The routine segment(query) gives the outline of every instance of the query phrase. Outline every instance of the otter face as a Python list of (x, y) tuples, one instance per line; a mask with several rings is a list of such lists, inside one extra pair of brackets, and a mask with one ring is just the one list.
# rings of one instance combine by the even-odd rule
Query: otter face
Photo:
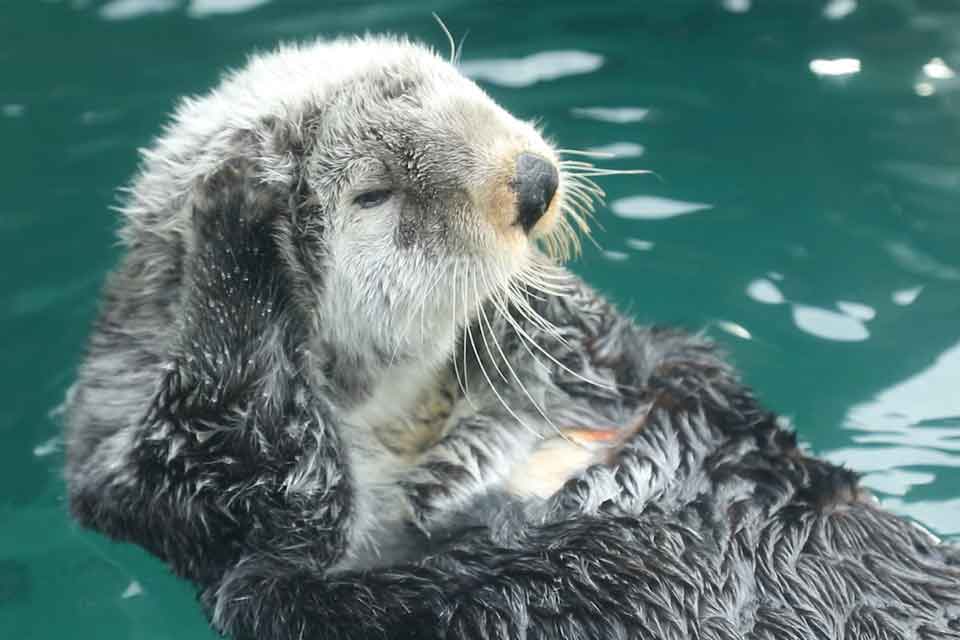
[(323, 285), (320, 303), (325, 341), (339, 348), (366, 345), (380, 353), (380, 360), (417, 359), (437, 363), (453, 345), (456, 333), (491, 295), (506, 291), (516, 277), (544, 267), (545, 259), (535, 246), (540, 241), (556, 245), (573, 232), (563, 216), (566, 186), (555, 151), (530, 124), (515, 119), (445, 61), (421, 49), (407, 45), (399, 59), (367, 64), (332, 90), (308, 129), (303, 167), (304, 180), (327, 221), (323, 249)]

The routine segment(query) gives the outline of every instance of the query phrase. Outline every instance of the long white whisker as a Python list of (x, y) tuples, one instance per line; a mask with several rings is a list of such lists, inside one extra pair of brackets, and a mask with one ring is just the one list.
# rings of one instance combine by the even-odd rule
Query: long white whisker
[[(478, 320), (478, 325), (480, 329), (481, 336), (481, 340), (493, 366), (504, 382), (509, 384), (509, 380), (500, 367), (489, 346), (481, 318), (485, 314), (483, 302), (480, 297), (480, 291), (477, 280), (478, 280), (477, 272), (473, 272), (473, 286), (479, 309)], [(480, 272), (483, 270), (481, 265)]]
[(436, 12), (431, 14), (438, 23), (446, 36), (447, 37), (450, 49), (450, 58), (449, 60), (450, 64), (455, 64), (457, 51), (455, 41), (450, 31)]
[[(472, 342), (472, 335), (470, 331), (470, 314), (469, 301), (467, 295), (467, 285), (470, 267), (470, 263), (466, 261), (463, 284), (463, 303), (464, 327)], [(465, 375), (464, 380), (465, 386), (464, 393), (466, 394), (468, 390), (469, 380), (466, 374), (467, 370), (467, 343), (464, 339), (462, 354), (463, 358), (462, 362), (463, 370)]]
[[(484, 322), (493, 338), (496, 347), (511, 376), (536, 410), (557, 434), (569, 441), (568, 437), (562, 431), (549, 417), (543, 407), (535, 400), (514, 369), (499, 343), (492, 325), (486, 313), (485, 309), (481, 306), (481, 331)], [(499, 297), (500, 293), (491, 289), (493, 291), (492, 298)], [(489, 286), (484, 275), (484, 282), (485, 286)]]
[(489, 387), (506, 411), (526, 429), (532, 434), (543, 440), (543, 435), (539, 433), (520, 418), (512, 408), (506, 402), (493, 384), (483, 364), (483, 360), (480, 355), (473, 337), (472, 331), (468, 325), (467, 332), (480, 369), (487, 382)]
[(459, 64), (462, 55), (465, 42), (470, 32), (468, 28), (462, 36), (457, 48), (453, 61), (454, 65)]
[(586, 156), (590, 157), (607, 158), (615, 158), (616, 154), (608, 152), (591, 151), (570, 149), (558, 149), (557, 152), (561, 154)]
[(512, 283), (507, 290), (508, 299), (513, 306), (525, 319), (545, 332), (565, 346), (570, 346), (569, 342), (560, 332), (558, 328), (541, 315), (529, 304), (525, 298), (525, 293), (518, 290), (516, 284)]
[(519, 280), (537, 290), (555, 297), (566, 297), (571, 291), (571, 286), (572, 282), (568, 279), (564, 280), (551, 279), (544, 274), (539, 273), (530, 266), (518, 272), (517, 277)]
[(590, 170), (582, 169), (571, 169), (564, 166), (565, 174), (570, 175), (586, 177), (621, 175), (642, 175), (654, 173), (650, 170), (639, 169), (629, 170), (605, 169), (598, 168)]
[[(452, 354), (452, 362), (456, 379), (459, 387), (463, 393), (465, 398), (474, 410), (478, 409), (471, 399), (468, 393), (466, 383), (467, 371), (464, 369), (462, 376), (458, 365), (458, 355), (456, 351), (456, 344), (454, 344), (454, 351)], [(459, 271), (459, 260), (454, 260), (454, 278), (452, 284), (454, 291), (452, 307), (452, 326), (454, 338), (458, 336), (457, 325), (457, 299), (456, 290)], [(465, 341), (465, 336), (460, 337)]]
[[(520, 341), (524, 346), (528, 342), (549, 359), (553, 363), (568, 373), (582, 381), (600, 388), (616, 391), (616, 387), (597, 381), (589, 379), (574, 371), (559, 361), (534, 340), (513, 317), (509, 314), (507, 310), (499, 309), (502, 315), (511, 325), (520, 337), (526, 339)], [(530, 355), (543, 366), (543, 364), (526, 345), (525, 347)], [(496, 306), (498, 302), (494, 297), (490, 299)]]

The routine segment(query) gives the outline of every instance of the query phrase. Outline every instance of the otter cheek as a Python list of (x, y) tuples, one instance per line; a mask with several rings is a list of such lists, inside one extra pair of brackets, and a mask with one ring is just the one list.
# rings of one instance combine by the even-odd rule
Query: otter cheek
[(406, 249), (411, 247), (417, 244), (418, 238), (424, 238), (427, 225), (427, 217), (422, 209), (415, 202), (408, 200), (401, 206), (395, 231), (395, 243), (399, 248)]

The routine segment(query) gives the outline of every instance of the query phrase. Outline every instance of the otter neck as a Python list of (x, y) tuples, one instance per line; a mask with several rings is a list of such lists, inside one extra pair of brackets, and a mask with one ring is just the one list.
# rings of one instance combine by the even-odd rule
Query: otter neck
[(360, 426), (367, 426), (375, 429), (412, 415), (425, 394), (439, 385), (454, 348), (453, 330), (449, 329), (447, 333), (431, 333), (429, 342), (407, 350), (393, 350), (386, 348), (371, 348), (357, 349), (357, 345), (335, 347), (328, 343), (322, 351), (326, 354), (325, 380), (335, 404), (347, 422)]

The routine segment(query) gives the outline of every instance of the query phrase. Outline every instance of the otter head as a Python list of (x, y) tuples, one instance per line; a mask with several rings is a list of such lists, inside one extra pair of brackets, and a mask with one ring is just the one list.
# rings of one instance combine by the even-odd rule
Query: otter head
[(304, 184), (314, 200), (314, 214), (324, 220), (324, 236), (313, 251), (301, 252), (319, 274), (316, 302), (320, 333), (328, 348), (363, 365), (379, 367), (408, 360), (437, 364), (454, 346), (456, 330), (471, 321), (480, 304), (544, 262), (536, 246), (541, 242), (556, 244), (570, 228), (563, 218), (565, 185), (556, 153), (533, 126), (510, 115), (447, 62), (421, 48), (405, 45), (389, 56), (374, 55), (330, 92), (308, 124), (302, 169)]
[(182, 202), (180, 235), (190, 252), (189, 197), (176, 191), (195, 182), (218, 188), (207, 178), (234, 156), (255, 165), (256, 178), (249, 188), (285, 203), (271, 206), (270, 234), (294, 304), (309, 330), (309, 351), (325, 362), (320, 368), (358, 380), (340, 385), (348, 402), (373, 385), (369, 378), (397, 363), (414, 363), (424, 371), (437, 368), (450, 356), (459, 332), (491, 298), (502, 303), (518, 280), (544, 279), (548, 261), (538, 246), (560, 255), (575, 238), (570, 222), (590, 199), (583, 182), (565, 172), (555, 150), (531, 124), (513, 117), (446, 61), (424, 47), (389, 38), (366, 38), (285, 48), (256, 58), (207, 96), (183, 103), (167, 133), (145, 157), (145, 167), (132, 191), (127, 232), (151, 238), (168, 235), (178, 226), (155, 214), (157, 203)]

